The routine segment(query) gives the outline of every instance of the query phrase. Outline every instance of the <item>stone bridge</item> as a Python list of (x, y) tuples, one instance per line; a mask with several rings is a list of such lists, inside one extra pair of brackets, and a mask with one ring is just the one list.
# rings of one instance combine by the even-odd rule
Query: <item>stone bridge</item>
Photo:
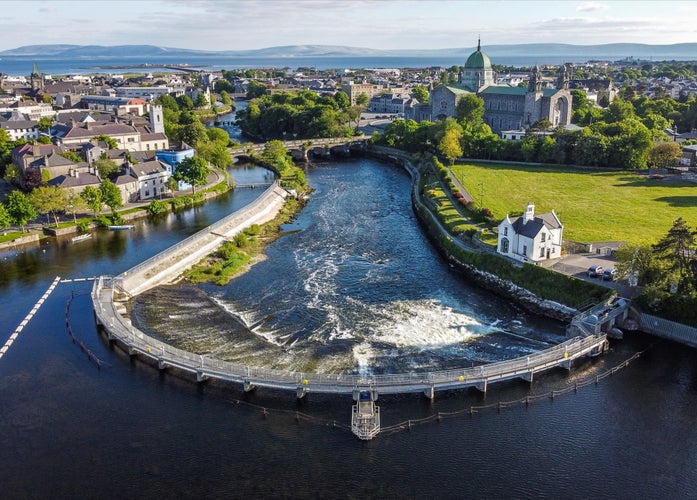
[[(295, 161), (308, 161), (312, 157), (318, 158), (329, 157), (333, 155), (344, 156), (349, 156), (352, 150), (364, 150), (367, 146), (367, 141), (371, 138), (368, 136), (355, 136), (357, 137), (329, 138), (324, 138), (303, 140), (281, 141)], [(239, 148), (231, 148), (229, 151), (232, 157), (248, 158), (263, 153), (265, 147), (265, 143), (248, 143)]]

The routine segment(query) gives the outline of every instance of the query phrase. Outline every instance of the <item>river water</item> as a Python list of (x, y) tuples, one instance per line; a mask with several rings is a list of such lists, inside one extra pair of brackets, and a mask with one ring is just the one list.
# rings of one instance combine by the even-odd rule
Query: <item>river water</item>
[[(418, 498), (690, 498), (697, 487), (697, 351), (632, 333), (603, 356), (577, 365), (570, 373), (560, 370), (537, 376), (532, 385), (519, 381), (491, 386), (485, 396), (475, 390), (438, 394), (433, 402), (416, 395), (380, 397), (383, 426), (406, 422), (401, 431), (382, 434), (371, 442), (359, 442), (345, 427), (350, 418), (350, 398), (312, 394), (300, 402), (291, 394), (260, 390), (245, 395), (240, 387), (214, 382), (197, 385), (189, 376), (160, 371), (112, 346), (94, 328), (89, 292), (91, 283), (61, 283), (0, 360), (0, 476), (3, 498), (130, 498), (167, 495), (183, 498), (343, 498), (347, 497)], [(409, 209), (408, 178), (398, 169), (368, 159), (320, 165), (307, 172), (315, 191), (308, 206), (283, 236), (268, 248), (268, 259), (225, 287), (192, 286), (187, 299), (171, 297), (170, 314), (197, 318), (188, 326), (170, 317), (170, 330), (197, 332), (197, 325), (219, 324), (220, 319), (196, 316), (201, 309), (246, 323), (250, 341), (261, 347), (260, 361), (277, 357), (290, 367), (308, 349), (318, 366), (335, 366), (347, 370), (404, 368), (416, 370), (456, 360), (475, 362), (518, 354), (560, 337), (563, 326), (525, 315), (516, 308), (461, 281), (432, 250)], [(65, 241), (0, 254), (0, 295), (3, 307), (0, 342), (6, 340), (57, 275), (66, 278), (119, 273), (255, 198), (259, 191), (243, 190), (151, 224), (141, 220), (133, 232), (101, 232), (81, 243)], [(103, 364), (99, 370), (66, 332), (65, 322), (67, 301), (71, 331)], [(266, 173), (262, 168), (235, 170), (239, 183), (260, 182)], [(584, 385), (639, 352), (643, 355), (612, 376)], [(215, 337), (216, 346), (234, 356), (248, 356), (226, 344), (242, 345), (238, 338), (226, 343)], [(531, 404), (498, 404), (535, 395), (547, 396)], [(553, 392), (580, 384), (578, 391), (552, 397)], [(417, 424), (418, 419), (440, 414), (440, 422)], [(158, 309), (157, 293), (141, 310)], [(200, 307), (181, 309), (195, 300)], [(492, 406), (469, 413), (470, 407)]]

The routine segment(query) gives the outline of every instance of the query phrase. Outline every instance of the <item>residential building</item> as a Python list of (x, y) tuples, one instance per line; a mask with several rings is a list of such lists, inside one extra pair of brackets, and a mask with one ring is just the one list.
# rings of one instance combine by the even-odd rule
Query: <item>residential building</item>
[(563, 225), (554, 211), (536, 215), (534, 209), (534, 205), (531, 201), (526, 207), (524, 214), (519, 217), (511, 217), (507, 215), (498, 226), (498, 237), (497, 252), (503, 255), (519, 261), (536, 263), (544, 260), (557, 258), (561, 257)]
[(24, 115), (18, 112), (18, 110), (14, 110), (10, 115), (0, 115), (0, 128), (7, 133), (11, 141), (15, 141), (19, 139), (29, 140), (38, 139), (39, 135), (38, 122), (34, 120), (30, 120)]

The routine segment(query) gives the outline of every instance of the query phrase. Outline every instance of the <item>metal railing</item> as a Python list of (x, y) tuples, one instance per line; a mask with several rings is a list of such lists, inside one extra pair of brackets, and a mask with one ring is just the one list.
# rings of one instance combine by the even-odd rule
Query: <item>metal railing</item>
[(131, 325), (117, 310), (113, 298), (113, 281), (101, 277), (93, 284), (92, 299), (98, 320), (107, 331), (110, 338), (118, 340), (127, 347), (129, 354), (141, 354), (158, 361), (161, 366), (173, 366), (198, 375), (200, 379), (209, 377), (270, 388), (296, 390), (301, 389), (313, 392), (338, 393), (350, 393), (356, 388), (371, 387), (382, 393), (396, 393), (419, 392), (430, 387), (436, 390), (469, 386), (521, 377), (567, 363), (576, 358), (602, 348), (606, 342), (605, 335), (572, 338), (552, 348), (524, 357), (473, 367), (429, 372), (413, 373), (379, 374), (368, 376), (356, 374), (330, 374), (283, 371), (243, 365), (201, 355), (182, 350), (153, 338)]

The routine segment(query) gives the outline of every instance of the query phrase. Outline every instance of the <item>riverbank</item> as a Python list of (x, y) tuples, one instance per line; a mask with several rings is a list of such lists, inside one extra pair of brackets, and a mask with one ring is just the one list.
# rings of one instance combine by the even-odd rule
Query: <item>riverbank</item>
[(600, 302), (612, 296), (612, 291), (592, 283), (583, 281), (539, 266), (525, 265), (521, 266), (511, 263), (476, 244), (470, 235), (464, 239), (449, 233), (426, 203), (420, 188), (421, 176), (428, 170), (433, 169), (429, 158), (415, 157), (399, 150), (381, 147), (373, 147), (370, 151), (370, 155), (402, 166), (412, 178), (412, 204), (416, 215), (432, 242), (454, 269), (479, 286), (515, 303), (530, 313), (565, 322), (570, 321), (578, 312), (578, 305), (590, 302)]
[(274, 219), (261, 225), (253, 225), (234, 237), (233, 241), (227, 241), (213, 253), (184, 272), (181, 277), (192, 283), (196, 284), (211, 282), (217, 285), (226, 285), (233, 279), (247, 272), (256, 264), (266, 259), (264, 252), (267, 246), (285, 234), (280, 226), (292, 222), (306, 204), (306, 197), (296, 198), (288, 197)]

